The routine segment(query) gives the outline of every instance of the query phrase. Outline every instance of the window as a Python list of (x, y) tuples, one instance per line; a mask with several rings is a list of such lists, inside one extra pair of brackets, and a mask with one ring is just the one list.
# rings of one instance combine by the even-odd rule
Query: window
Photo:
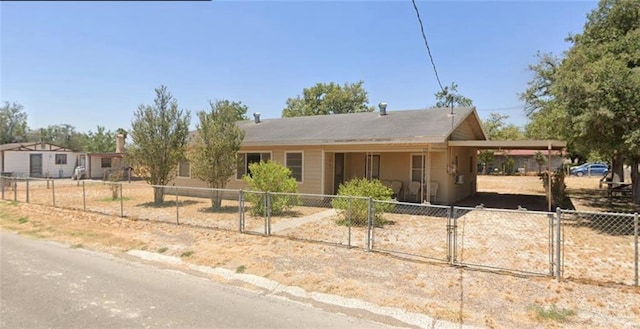
[(110, 168), (111, 166), (111, 158), (101, 158), (101, 168)]
[(55, 163), (59, 165), (66, 165), (67, 163), (67, 155), (65, 154), (55, 154)]
[(422, 182), (422, 180), (427, 178), (423, 178), (423, 172), (425, 165), (424, 161), (424, 157), (421, 155), (412, 155), (411, 168), (411, 180), (413, 181)]
[(179, 163), (178, 172), (178, 176), (181, 177), (190, 177), (190, 165), (188, 161), (182, 161)]
[(368, 156), (367, 154), (367, 159), (365, 167), (366, 169), (366, 178), (371, 179), (379, 179), (380, 177), (380, 155), (373, 155), (369, 154)]
[(271, 157), (271, 153), (267, 152), (261, 153), (238, 153), (238, 166), (236, 172), (236, 178), (241, 179), (246, 174), (250, 175), (249, 164), (257, 162), (264, 161), (264, 162), (269, 161)]
[(291, 170), (293, 176), (297, 182), (302, 182), (303, 172), (303, 152), (285, 152), (285, 166)]

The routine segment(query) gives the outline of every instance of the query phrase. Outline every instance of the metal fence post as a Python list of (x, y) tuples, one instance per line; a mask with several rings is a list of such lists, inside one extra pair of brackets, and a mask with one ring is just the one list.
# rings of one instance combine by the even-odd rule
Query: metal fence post
[[(552, 278), (554, 275), (554, 249), (555, 245), (554, 241), (554, 218), (557, 217), (552, 214), (554, 213), (549, 213), (548, 216), (549, 220), (548, 225), (548, 229), (549, 241), (548, 246), (549, 270), (549, 274)], [(558, 211), (559, 207), (555, 210)]]
[(3, 176), (0, 176), (0, 185), (1, 195), (1, 199), (4, 200), (5, 196), (5, 180)]
[(26, 203), (29, 203), (30, 201), (29, 195), (30, 191), (29, 184), (29, 179), (27, 179), (26, 182)]
[(372, 198), (370, 197), (368, 198), (367, 217), (367, 239), (366, 244), (367, 242), (366, 249), (367, 251), (371, 251), (371, 246), (372, 234), (371, 230), (373, 211)]
[(638, 213), (634, 213), (634, 240), (635, 244), (634, 257), (634, 266), (635, 276), (634, 280), (635, 282), (635, 286), (639, 286), (639, 259), (638, 242), (639, 226), (638, 228), (639, 222), (639, 218)]
[[(457, 214), (455, 206), (451, 206), (450, 209), (450, 215), (452, 219), (452, 262), (450, 262), (454, 265), (457, 264)], [(461, 237), (464, 238), (464, 236)]]
[(347, 216), (348, 236), (348, 245), (349, 249), (351, 247), (352, 229), (352, 202), (353, 198), (351, 196), (348, 198), (349, 204)]
[(176, 214), (176, 222), (178, 226), (180, 224), (179, 219), (179, 205), (178, 190), (177, 186), (174, 185), (175, 196)]
[(18, 188), (17, 179), (18, 178), (13, 179), (14, 196), (14, 201), (17, 201), (17, 192)]
[(55, 193), (55, 185), (53, 180), (51, 181), (52, 193), (52, 198), (54, 208), (56, 206)]
[(122, 183), (119, 183), (120, 195), (120, 217), (124, 217), (123, 200), (123, 192)]
[(447, 254), (446, 258), (448, 263), (453, 264), (453, 258), (452, 254), (453, 248), (453, 243), (452, 228), (453, 226), (452, 221), (453, 223), (452, 212), (453, 206), (452, 206), (447, 209), (447, 224), (446, 228), (447, 236)]
[(271, 194), (267, 191), (265, 194), (265, 235), (270, 235), (270, 231), (271, 203)]
[(561, 234), (561, 227), (562, 209), (559, 207), (557, 207), (556, 212), (557, 216), (556, 225), (556, 237), (555, 262), (556, 266), (555, 271), (556, 280), (559, 282), (561, 279), (562, 266), (561, 261), (561, 243), (562, 239)]
[(86, 212), (86, 196), (85, 181), (82, 181), (82, 188), (83, 204), (83, 211)]
[(239, 233), (243, 233), (244, 229), (244, 222), (243, 215), (244, 217), (243, 201), (243, 190), (239, 190), (238, 204), (239, 218)]

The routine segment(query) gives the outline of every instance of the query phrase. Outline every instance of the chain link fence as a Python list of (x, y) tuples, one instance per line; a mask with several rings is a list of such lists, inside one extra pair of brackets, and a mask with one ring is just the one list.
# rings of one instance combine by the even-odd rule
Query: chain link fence
[(454, 265), (538, 275), (545, 275), (598, 282), (610, 282), (638, 286), (638, 214), (583, 212), (559, 209), (554, 213), (521, 210), (457, 207), (373, 200), (369, 198), (328, 195), (276, 193), (269, 192), (165, 186), (152, 186), (141, 183), (0, 177), (0, 191), (2, 200), (30, 203), (93, 212), (139, 220), (145, 220), (236, 231), (267, 236), (271, 235), (389, 253), (404, 257), (430, 260)]
[(504, 210), (498, 209), (454, 207), (454, 218), (457, 244), (455, 264), (542, 275), (552, 275), (554, 267), (554, 242), (553, 228), (555, 213), (520, 210)]
[(599, 282), (612, 282), (638, 286), (638, 214), (611, 213), (597, 212), (585, 212), (566, 210), (560, 210), (562, 227), (561, 235), (562, 253), (561, 264), (562, 276), (566, 278), (580, 279)]

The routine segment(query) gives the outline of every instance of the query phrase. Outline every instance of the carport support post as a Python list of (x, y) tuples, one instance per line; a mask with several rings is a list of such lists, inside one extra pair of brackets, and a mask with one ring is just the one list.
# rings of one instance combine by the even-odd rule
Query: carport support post
[(13, 180), (14, 197), (14, 200), (12, 201), (17, 201), (17, 191), (18, 189), (17, 178)]
[(82, 188), (83, 206), (83, 211), (86, 212), (86, 196), (85, 181), (82, 181)]
[(559, 282), (561, 279), (561, 223), (561, 208), (557, 206), (556, 212), (557, 216), (556, 225), (556, 235), (555, 258), (556, 256), (555, 262), (556, 266), (555, 271), (556, 280)]
[(548, 152), (547, 169), (548, 189), (547, 193), (548, 207), (548, 211), (551, 212), (552, 206), (552, 183), (551, 174), (552, 176), (551, 167), (551, 144), (548, 144)]

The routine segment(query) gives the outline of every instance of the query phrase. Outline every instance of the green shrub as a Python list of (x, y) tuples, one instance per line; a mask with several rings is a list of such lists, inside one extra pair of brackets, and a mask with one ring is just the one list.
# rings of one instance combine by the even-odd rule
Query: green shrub
[[(298, 187), (295, 179), (291, 175), (291, 171), (279, 163), (272, 161), (260, 162), (249, 164), (249, 170), (252, 175), (246, 175), (242, 177), (252, 191), (291, 193), (298, 193)], [(270, 194), (270, 214), (277, 216), (282, 214), (287, 210), (301, 203), (298, 195), (290, 195)], [(245, 198), (252, 203), (251, 214), (257, 216), (266, 216), (264, 207), (265, 197), (265, 193), (246, 193)]]
[[(338, 196), (343, 196), (332, 201), (332, 206), (341, 213), (342, 218), (336, 222), (340, 225), (348, 225), (363, 226), (367, 224), (369, 200), (362, 197), (369, 197), (375, 200), (380, 200), (384, 201), (392, 199), (393, 192), (392, 189), (381, 184), (380, 180), (368, 180), (364, 178), (355, 178), (343, 184), (341, 184), (338, 191)], [(383, 214), (393, 210), (395, 204), (387, 203), (374, 202), (374, 225), (379, 226), (385, 225), (386, 221), (383, 217)], [(344, 196), (360, 197), (358, 198), (348, 198)]]

